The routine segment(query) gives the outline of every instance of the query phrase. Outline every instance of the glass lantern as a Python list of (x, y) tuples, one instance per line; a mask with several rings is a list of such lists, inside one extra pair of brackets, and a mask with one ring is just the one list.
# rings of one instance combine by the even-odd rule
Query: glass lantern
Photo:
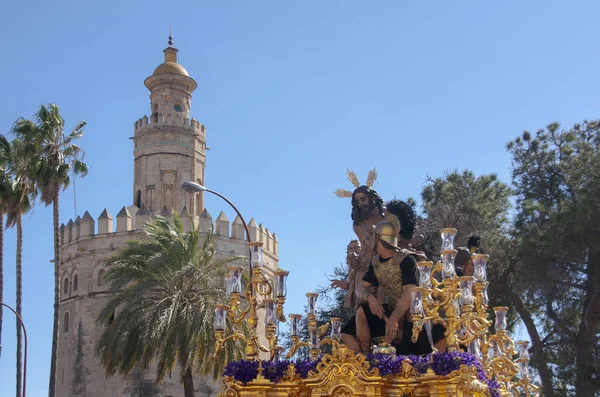
[(423, 292), (421, 291), (416, 290), (411, 292), (411, 299), (410, 314), (412, 315), (416, 315), (423, 316), (424, 312), (423, 305)]
[(487, 306), (489, 303), (488, 288), (486, 285), (483, 291), (483, 304)]
[(479, 339), (475, 338), (468, 344), (467, 348), (469, 353), (479, 358), (481, 357), (480, 345), (480, 341)]
[(263, 303), (265, 308), (265, 323), (267, 326), (271, 325), (275, 325), (276, 319), (276, 317), (274, 307), (274, 301), (271, 299), (265, 299)]
[(314, 328), (309, 332), (310, 346), (310, 348), (313, 349), (317, 349), (318, 347), (318, 341), (317, 330), (318, 329)]
[(529, 342), (527, 341), (518, 341), (517, 344), (518, 349), (519, 359), (525, 359), (529, 360), (530, 358), (528, 347)]
[(452, 278), (456, 276), (454, 261), (457, 253), (457, 251), (453, 250), (443, 250), (442, 253), (442, 277), (445, 279)]
[(215, 331), (225, 331), (226, 325), (226, 312), (227, 314), (226, 306), (222, 304), (216, 304), (215, 309), (214, 320), (213, 327)]
[(307, 293), (306, 296), (308, 300), (308, 313), (314, 315), (316, 315), (317, 303), (318, 293)]
[(341, 319), (336, 317), (334, 317), (330, 319), (331, 323), (331, 331), (330, 335), (331, 339), (333, 339), (339, 341), (341, 338), (341, 328), (342, 324), (341, 323)]
[(287, 278), (289, 274), (289, 271), (282, 270), (278, 270), (275, 274), (276, 280), (276, 287), (275, 294), (276, 298), (283, 298), (286, 296), (287, 292), (287, 288), (286, 284)]
[(241, 293), (242, 289), (242, 276), (243, 268), (235, 266), (229, 268), (229, 274), (227, 278), (227, 295), (234, 293)]
[(289, 316), (291, 324), (290, 329), (291, 336), (298, 336), (300, 320), (301, 320), (301, 315), (299, 314), (290, 314)]
[(473, 285), (473, 281), (472, 277), (468, 276), (464, 276), (459, 279), (459, 285), (461, 290), (460, 297), (460, 305), (462, 306), (469, 305), (473, 305), (474, 301), (474, 297), (472, 291)]
[(422, 262), (417, 263), (419, 274), (419, 286), (423, 288), (430, 289), (432, 288), (431, 277), (431, 272), (433, 267), (433, 263), (428, 261)]
[(250, 247), (252, 254), (251, 259), (252, 267), (255, 268), (261, 268), (263, 263), (262, 243), (251, 243)]
[(487, 262), (489, 258), (489, 255), (481, 254), (475, 254), (473, 261), (474, 267), (474, 271), (473, 275), (477, 282), (483, 282), (487, 281)]
[(496, 318), (495, 321), (495, 326), (496, 332), (502, 331), (506, 331), (507, 323), (506, 315), (507, 315), (508, 308), (506, 307), (494, 307), (493, 309), (495, 313)]
[(442, 240), (442, 246), (441, 251), (449, 250), (453, 250), (454, 248), (454, 239), (457, 232), (457, 229), (451, 228), (445, 228), (440, 230), (440, 232)]

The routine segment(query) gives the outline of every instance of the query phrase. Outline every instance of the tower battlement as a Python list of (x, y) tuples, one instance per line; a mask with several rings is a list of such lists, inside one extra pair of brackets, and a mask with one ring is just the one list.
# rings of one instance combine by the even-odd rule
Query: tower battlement
[(150, 117), (146, 115), (143, 117), (138, 119), (134, 124), (134, 129), (135, 135), (141, 134), (160, 125), (182, 127), (191, 129), (192, 133), (201, 135), (202, 139), (205, 140), (206, 136), (206, 129), (204, 125), (194, 118), (189, 119), (184, 117), (175, 116), (170, 113), (166, 115), (159, 113)]
[[(78, 215), (74, 222), (71, 218), (67, 223), (60, 226), (60, 239), (61, 247), (65, 248), (79, 241), (109, 235), (142, 230), (144, 224), (153, 220), (157, 214), (168, 219), (172, 217), (171, 211), (165, 208), (159, 213), (154, 213), (143, 205), (141, 209), (133, 205), (123, 207), (117, 215), (115, 223), (112, 215), (105, 208), (96, 221), (87, 210), (82, 217)], [(200, 216), (189, 217), (188, 209), (184, 207), (180, 213), (180, 215), (184, 230), (190, 231), (192, 218), (195, 224), (199, 223), (200, 231), (205, 233), (212, 230), (216, 239), (223, 239), (236, 240), (241, 244), (245, 244), (247, 238), (245, 229), (239, 215), (231, 223), (222, 210), (215, 221), (205, 208)], [(263, 250), (278, 258), (279, 244), (277, 236), (252, 218), (247, 225), (251, 241), (258, 241), (263, 243)]]

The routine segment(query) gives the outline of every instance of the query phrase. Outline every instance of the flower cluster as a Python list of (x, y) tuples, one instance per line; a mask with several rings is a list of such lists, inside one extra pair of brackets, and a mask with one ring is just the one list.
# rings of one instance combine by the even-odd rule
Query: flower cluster
[(227, 364), (224, 372), (224, 376), (230, 376), (239, 381), (245, 385), (249, 382), (256, 378), (258, 371), (259, 362), (250, 360), (240, 360), (238, 361), (233, 361)]
[(481, 363), (476, 357), (471, 354), (462, 352), (449, 352), (445, 353), (437, 353), (428, 355), (418, 356), (412, 355), (395, 357), (383, 354), (369, 354), (367, 357), (371, 368), (377, 368), (381, 376), (395, 375), (400, 373), (403, 360), (407, 360), (415, 369), (421, 375), (426, 373), (430, 367), (436, 375), (445, 376), (459, 369), (461, 365), (465, 365), (473, 367), (477, 370), (479, 380), (487, 384), (492, 397), (500, 397), (499, 391), (500, 385), (495, 380), (490, 378), (484, 370)]
[[(419, 374), (425, 374), (430, 367), (436, 375), (445, 376), (459, 369), (461, 365), (473, 366), (477, 371), (479, 380), (487, 384), (491, 397), (500, 397), (499, 390), (500, 386), (498, 382), (488, 376), (484, 370), (480, 361), (472, 354), (461, 352), (448, 352), (419, 356), (412, 355), (395, 357), (383, 354), (370, 354), (366, 357), (370, 364), (370, 368), (377, 368), (381, 377), (400, 374), (402, 367), (402, 362), (406, 360), (412, 365)], [(259, 361), (240, 360), (229, 363), (226, 367), (224, 375), (232, 377), (245, 385), (258, 376)], [(271, 382), (276, 383), (282, 379), (288, 367), (292, 362), (288, 360), (274, 361), (262, 361), (263, 376)], [(314, 371), (321, 360), (321, 356), (315, 360), (309, 359), (299, 359), (294, 362), (296, 372), (300, 378), (307, 379), (309, 371)]]
[(311, 358), (305, 359), (298, 359), (295, 363), (296, 373), (303, 379), (307, 379), (309, 371), (315, 371), (317, 366), (321, 360), (321, 356), (315, 360), (309, 359)]
[(288, 360), (283, 360), (281, 361), (262, 361), (262, 365), (263, 369), (262, 375), (271, 382), (276, 383), (282, 379), (288, 367), (292, 363)]

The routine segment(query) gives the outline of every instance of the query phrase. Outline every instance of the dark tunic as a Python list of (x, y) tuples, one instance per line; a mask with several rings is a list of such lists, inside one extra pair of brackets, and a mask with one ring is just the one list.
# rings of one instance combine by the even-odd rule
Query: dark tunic
[[(416, 265), (417, 261), (413, 255), (408, 255), (400, 262), (399, 267), (401, 276), (399, 280), (395, 277), (389, 278), (387, 276), (381, 277), (381, 271), (376, 271), (372, 262), (362, 280), (379, 287), (381, 281), (382, 286), (386, 289), (386, 298), (388, 295), (387, 291), (398, 291), (401, 295), (403, 286), (408, 285), (418, 285), (417, 270)], [(406, 314), (399, 326), (399, 338), (393, 342), (398, 354), (405, 355), (411, 354), (420, 355), (432, 352), (424, 327), (421, 332), (416, 343), (411, 341), (413, 325), (409, 320), (409, 312), (407, 307)], [(385, 336), (386, 323), (384, 319), (380, 319), (371, 313), (368, 303), (361, 305), (365, 313), (371, 332), (373, 338)], [(445, 330), (443, 326), (437, 324), (433, 326), (432, 333), (434, 344), (443, 339)], [(388, 318), (392, 313), (396, 303), (389, 299), (387, 303), (383, 305), (385, 314)], [(392, 258), (383, 259), (379, 258), (379, 264), (384, 264)], [(397, 281), (401, 285), (388, 285), (390, 282), (394, 284)], [(380, 273), (379, 280), (375, 273)]]

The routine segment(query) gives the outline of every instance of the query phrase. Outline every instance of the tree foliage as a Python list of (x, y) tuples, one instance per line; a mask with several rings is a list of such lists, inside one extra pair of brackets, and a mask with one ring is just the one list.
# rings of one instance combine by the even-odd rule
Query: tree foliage
[(244, 258), (236, 256), (216, 259), (211, 232), (204, 241), (200, 240), (199, 226), (194, 226), (190, 232), (184, 232), (179, 216), (175, 213), (172, 221), (159, 217), (144, 226), (147, 239), (131, 241), (119, 254), (108, 261), (108, 268), (105, 278), (110, 282), (113, 295), (99, 315), (98, 322), (107, 327), (96, 345), (96, 352), (107, 373), (127, 375), (137, 367), (147, 371), (153, 361), (156, 365), (156, 375), (158, 382), (176, 365), (180, 367), (186, 397), (193, 396), (193, 372), (212, 373), (216, 377), (221, 373), (226, 362), (243, 358), (243, 349), (240, 343), (229, 343), (217, 358), (213, 358), (215, 343), (213, 328), (214, 305), (225, 300), (224, 277), (227, 271), (226, 264)]
[(517, 195), (517, 209), (514, 232), (516, 255), (515, 272), (509, 276), (525, 278), (529, 281), (522, 296), (531, 312), (543, 314), (537, 316), (538, 330), (544, 350), (554, 370), (556, 387), (564, 384), (578, 396), (594, 396), (600, 389), (600, 365), (598, 343), (600, 328), (600, 143), (600, 124), (596, 122), (585, 122), (565, 131), (555, 122), (534, 135), (527, 131), (506, 146), (513, 158), (513, 180)]

